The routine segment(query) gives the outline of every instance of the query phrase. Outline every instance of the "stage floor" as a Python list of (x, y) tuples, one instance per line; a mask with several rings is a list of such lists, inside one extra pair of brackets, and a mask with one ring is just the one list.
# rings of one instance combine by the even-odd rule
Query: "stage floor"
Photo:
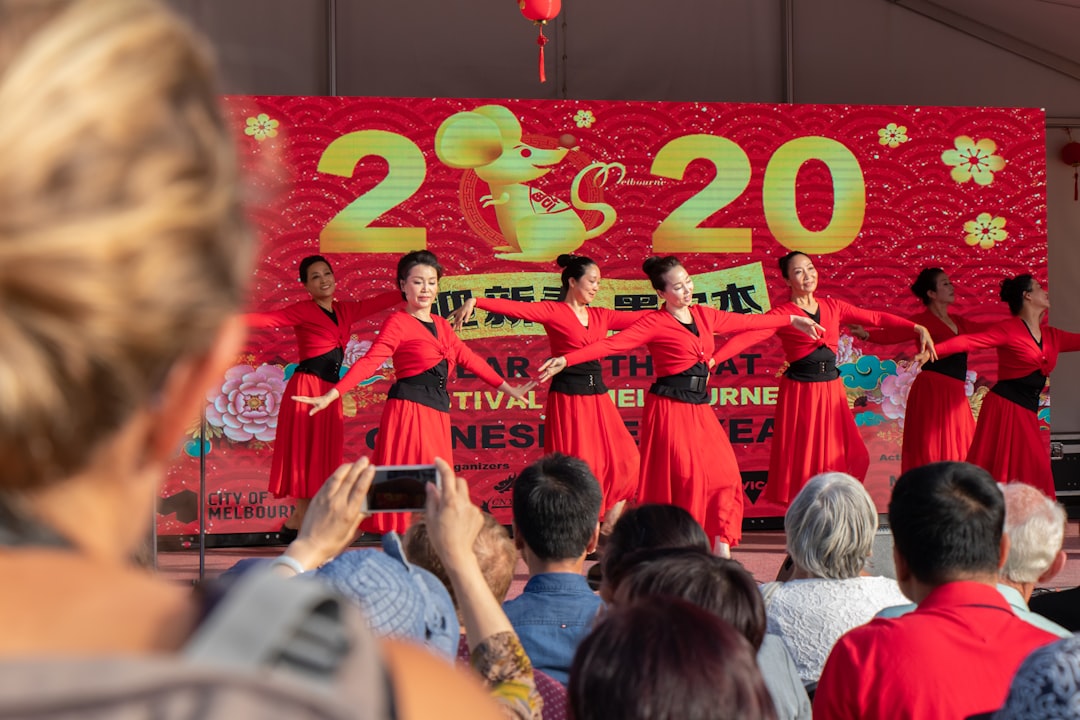
[[(733, 557), (744, 565), (760, 583), (774, 580), (785, 555), (784, 533), (778, 531), (753, 531), (744, 533), (742, 544), (733, 550)], [(257, 557), (274, 557), (282, 552), (282, 546), (222, 548), (207, 549), (205, 557), (205, 577), (213, 578), (242, 558)], [(157, 558), (158, 571), (164, 576), (181, 583), (193, 583), (199, 579), (199, 556), (196, 550), (159, 552)], [(1045, 586), (1058, 589), (1080, 585), (1080, 524), (1070, 519), (1066, 533), (1065, 548), (1069, 558), (1062, 573)], [(527, 579), (527, 569), (519, 559), (509, 597), (514, 597), (520, 593)]]

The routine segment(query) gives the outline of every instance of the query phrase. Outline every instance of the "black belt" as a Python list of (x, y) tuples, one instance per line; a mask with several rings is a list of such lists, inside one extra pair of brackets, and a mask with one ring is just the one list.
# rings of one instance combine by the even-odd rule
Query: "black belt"
[(296, 372), (314, 375), (329, 383), (337, 383), (340, 378), (340, 372), (344, 358), (344, 350), (339, 347), (321, 355), (303, 360), (297, 365)]
[(840, 376), (835, 361), (835, 354), (827, 348), (821, 348), (810, 355), (790, 363), (784, 374), (790, 379), (802, 382), (826, 382), (834, 380)]
[(564, 370), (551, 379), (551, 392), (567, 395), (602, 395), (607, 393), (607, 387), (604, 383), (604, 376), (599, 374), (599, 370), (592, 372), (568, 372)]
[(936, 361), (924, 364), (922, 370), (927, 371), (935, 372), (962, 381), (966, 380), (967, 364), (967, 353), (957, 353), (941, 358)]
[(673, 376), (666, 376), (660, 377), (655, 380), (654, 385), (671, 388), (679, 390), (687, 390), (694, 392), (702, 393), (707, 390), (708, 382), (708, 376), (690, 375), (677, 375)]
[(395, 381), (402, 384), (445, 389), (447, 379), (445, 375), (439, 375), (428, 373), (423, 373), (418, 375), (406, 377), (400, 377)]
[(1036, 371), (1026, 376), (1014, 379), (1000, 380), (989, 391), (1016, 404), (1033, 413), (1038, 413), (1039, 397), (1047, 379), (1041, 372)]

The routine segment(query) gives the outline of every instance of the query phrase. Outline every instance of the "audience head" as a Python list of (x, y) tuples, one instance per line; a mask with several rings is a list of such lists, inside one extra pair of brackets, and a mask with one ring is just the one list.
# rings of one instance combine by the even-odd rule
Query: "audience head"
[[(508, 532), (492, 515), (485, 513), (483, 525), (474, 543), (473, 548), (485, 580), (493, 595), (500, 603), (504, 601), (512, 581), (517, 560), (517, 552)], [(429, 538), (426, 520), (420, 519), (412, 524), (406, 532), (403, 541), (405, 555), (409, 562), (430, 572), (440, 580), (448, 591), (457, 608), (458, 603), (449, 577)]]
[(1034, 650), (1023, 662), (1012, 680), (1004, 706), (992, 716), (993, 720), (1040, 720), (1076, 718), (1080, 707), (1080, 636), (1074, 635)]
[[(0, 382), (0, 489), (30, 491), (83, 475), (102, 449), (140, 414), (158, 413), (143, 448), (133, 449), (148, 469), (168, 453), (199, 406), (202, 393), (239, 349), (243, 337), (233, 314), (243, 305), (253, 247), (241, 211), (233, 147), (219, 107), (214, 72), (207, 52), (180, 20), (156, 3), (133, 0), (45, 0), (5, 3), (0, 32), (0, 133), (9, 140), (0, 156)], [(212, 361), (187, 400), (177, 401), (179, 384)]]
[(375, 549), (363, 549), (344, 552), (317, 570), (315, 576), (342, 595), (359, 605), (376, 635), (407, 638), (426, 645), (438, 654), (451, 659), (456, 656), (459, 639), (459, 629), (451, 597), (439, 579), (425, 570), (406, 561), (399, 536), (392, 531), (383, 536), (381, 552)]
[(638, 551), (630, 556), (614, 590), (613, 606), (629, 605), (646, 596), (665, 595), (680, 598), (713, 613), (728, 623), (748, 640), (755, 651), (760, 648), (766, 629), (766, 617), (763, 597), (751, 575), (736, 561), (715, 556), (700, 548), (669, 548)]
[(904, 563), (913, 578), (932, 587), (952, 581), (983, 577), (996, 577), (1000, 566), (1005, 509), (1004, 498), (988, 471), (971, 464), (958, 462), (939, 462), (913, 469), (903, 474), (896, 482), (889, 505), (889, 521), (893, 534), (896, 554)]
[(929, 293), (933, 292), (937, 292), (939, 279), (946, 274), (942, 268), (934, 267), (922, 269), (910, 288), (912, 292), (920, 301), (924, 305), (929, 305), (931, 301)]
[(527, 467), (516, 478), (513, 488), (513, 515), (515, 530), (515, 541), (523, 543), (539, 559), (545, 561), (571, 560), (583, 557), (596, 543), (602, 499), (600, 485), (584, 460), (559, 453), (553, 453), (543, 457)]
[(572, 716), (577, 720), (682, 720), (689, 718), (739, 718), (743, 720), (773, 719), (776, 715), (749, 642), (727, 623), (714, 614), (676, 597), (646, 596), (631, 604), (610, 609), (577, 648), (570, 672), (569, 693)]
[(1005, 520), (1004, 531), (1009, 539), (1009, 551), (1001, 571), (1002, 578), (1012, 583), (1033, 584), (1040, 581), (1045, 574), (1055, 575), (1063, 566), (1065, 558), (1062, 548), (1067, 517), (1065, 510), (1061, 505), (1051, 500), (1037, 489), (1024, 483), (1016, 482), (999, 486), (1004, 497), (1005, 507)]
[(710, 548), (709, 539), (700, 524), (684, 509), (675, 505), (657, 504), (647, 504), (625, 510), (619, 518), (607, 539), (601, 562), (603, 581), (600, 594), (610, 601), (614, 584), (612, 580), (620, 575), (623, 562), (631, 554), (639, 550), (663, 548), (698, 548), (707, 552)]
[(876, 507), (861, 483), (847, 473), (829, 472), (812, 477), (792, 502), (785, 515), (785, 528), (788, 551), (796, 565), (816, 578), (845, 579), (858, 577), (871, 553), (878, 522)]

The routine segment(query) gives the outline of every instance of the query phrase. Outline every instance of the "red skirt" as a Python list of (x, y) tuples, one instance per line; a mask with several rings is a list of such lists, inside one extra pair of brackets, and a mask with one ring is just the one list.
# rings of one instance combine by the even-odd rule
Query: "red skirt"
[(614, 404), (606, 393), (597, 395), (571, 395), (559, 392), (549, 392), (546, 408), (544, 449), (546, 453), (558, 452), (584, 459), (599, 481), (603, 494), (601, 518), (618, 502), (636, 499), (640, 466), (640, 456), (637, 446), (625, 426)]
[[(452, 446), (449, 414), (408, 400), (398, 399), (387, 399), (384, 405), (371, 462), (377, 466), (396, 465), (431, 464), (439, 456), (453, 467)], [(363, 531), (383, 534), (392, 530), (402, 534), (410, 526), (412, 518), (412, 513), (376, 513), (367, 518), (360, 526)]]
[(684, 508), (702, 525), (710, 539), (717, 537), (733, 547), (740, 541), (743, 515), (743, 491), (741, 477), (735, 456), (727, 437), (711, 406), (686, 403), (648, 393), (646, 398), (641, 427), (641, 465), (639, 492), (641, 502), (673, 504)]
[(965, 391), (964, 381), (933, 371), (923, 371), (917, 375), (910, 389), (905, 414), (901, 472), (934, 462), (947, 461), (963, 461), (967, 456), (975, 430), (975, 423)]
[(988, 470), (996, 481), (1003, 483), (1024, 482), (1035, 487), (1052, 499), (1056, 498), (1048, 446), (1039, 430), (1039, 422), (1036, 414), (990, 391), (985, 395), (967, 461)]
[(295, 395), (315, 397), (325, 394), (334, 386), (310, 373), (294, 372), (287, 384), (280, 405), (268, 490), (276, 497), (313, 498), (326, 480), (343, 462), (343, 410), (340, 401), (313, 416), (309, 415), (312, 406), (294, 402), (291, 398)]
[(863, 482), (869, 466), (869, 454), (856, 426), (841, 379), (824, 382), (801, 382), (782, 376), (779, 385), (767, 483), (762, 495), (766, 500), (787, 506), (810, 478), (820, 473), (831, 471), (846, 472)]

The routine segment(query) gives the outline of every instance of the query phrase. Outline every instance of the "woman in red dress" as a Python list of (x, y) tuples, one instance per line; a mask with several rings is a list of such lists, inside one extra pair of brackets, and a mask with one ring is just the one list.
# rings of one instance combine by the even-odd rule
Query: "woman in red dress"
[[(458, 338), (446, 320), (431, 313), (438, 294), (438, 282), (443, 270), (433, 252), (415, 251), (402, 256), (397, 267), (398, 283), (407, 307), (391, 314), (384, 323), (377, 339), (365, 355), (329, 391), (318, 397), (298, 396), (293, 399), (313, 406), (310, 412), (314, 416), (362, 381), (371, 376), (391, 356), (397, 378), (387, 394), (371, 461), (376, 465), (431, 464), (437, 456), (453, 465), (449, 412), (450, 403), (446, 385), (453, 363), (459, 363), (499, 390), (520, 400), (535, 382), (512, 387)], [(406, 513), (381, 513), (373, 515), (360, 526), (366, 531), (384, 533), (393, 530), (403, 532), (409, 525), (410, 515)]]
[(743, 495), (740, 472), (732, 449), (710, 405), (707, 385), (715, 335), (764, 328), (774, 329), (791, 325), (812, 336), (819, 331), (817, 324), (801, 313), (789, 316), (741, 315), (694, 304), (693, 281), (676, 257), (646, 259), (643, 268), (664, 304), (661, 309), (649, 312), (629, 328), (607, 339), (545, 362), (541, 367), (540, 381), (546, 380), (567, 367), (647, 344), (658, 377), (647, 394), (640, 428), (641, 460), (639, 495), (641, 502), (676, 504), (688, 510), (705, 529), (717, 553), (726, 557), (741, 538)]
[[(599, 359), (567, 368), (553, 379), (546, 402), (544, 444), (545, 453), (559, 452), (585, 460), (599, 481), (604, 495), (602, 514), (604, 529), (613, 527), (627, 500), (635, 500), (637, 493), (640, 456), (636, 444), (626, 428), (604, 384)], [(559, 301), (525, 302), (483, 297), (471, 297), (453, 314), (454, 328), (459, 329), (470, 318), (473, 308), (542, 324), (547, 332), (552, 356), (559, 356), (605, 339), (610, 331), (623, 330), (651, 311), (623, 312), (590, 306), (600, 286), (600, 269), (593, 260), (582, 256), (560, 255), (556, 262), (563, 268), (561, 297)]]
[[(835, 361), (841, 323), (859, 323), (868, 326), (903, 329), (920, 342), (920, 348), (933, 352), (933, 342), (926, 328), (895, 315), (862, 309), (842, 301), (815, 297), (819, 276), (811, 259), (802, 252), (791, 252), (779, 260), (781, 273), (791, 291), (791, 300), (774, 308), (767, 313), (785, 316), (794, 313), (811, 318), (824, 327), (824, 336), (817, 340), (783, 327), (778, 332), (788, 365), (779, 384), (767, 484), (762, 494), (765, 500), (787, 506), (809, 478), (822, 472), (833, 471), (845, 472), (863, 481), (869, 466), (868, 452), (856, 426)], [(716, 362), (722, 362), (769, 336), (771, 331), (744, 333), (728, 341), (713, 355)]]
[(1042, 323), (1050, 306), (1047, 292), (1029, 273), (1001, 281), (1000, 298), (1008, 304), (1012, 318), (980, 332), (958, 336), (940, 344), (939, 352), (947, 354), (995, 346), (998, 356), (998, 381), (984, 397), (967, 461), (985, 468), (1001, 483), (1020, 481), (1034, 486), (1052, 499), (1056, 496), (1047, 444), (1040, 433), (1037, 414), (1040, 394), (1050, 373), (1055, 368), (1059, 352), (1080, 351), (1080, 334), (1063, 331)]
[(299, 395), (320, 395), (328, 391), (339, 379), (345, 350), (353, 325), (362, 318), (399, 304), (402, 300), (397, 292), (389, 291), (360, 302), (334, 300), (336, 285), (332, 269), (325, 257), (314, 255), (302, 259), (299, 268), (300, 280), (311, 296), (310, 300), (298, 302), (278, 311), (246, 314), (245, 319), (250, 329), (293, 326), (301, 360), (289, 380), (280, 404), (269, 485), (269, 490), (277, 497), (295, 498), (296, 510), (284, 523), (281, 534), (287, 539), (295, 536), (310, 501), (325, 481), (343, 462), (343, 416), (341, 408), (312, 418), (307, 407), (296, 403), (292, 397)]
[[(963, 461), (967, 456), (975, 430), (975, 422), (966, 393), (967, 353), (963, 352), (945, 356), (938, 345), (939, 360), (924, 364), (910, 387), (905, 410), (902, 450), (901, 473), (929, 463), (943, 461)], [(983, 329), (981, 325), (949, 314), (949, 307), (955, 300), (954, 288), (947, 274), (940, 268), (924, 268), (910, 288), (927, 309), (909, 318), (914, 322), (927, 328), (936, 345), (960, 334), (969, 334)], [(851, 330), (856, 337), (880, 344), (894, 344), (910, 341), (910, 331), (903, 329), (864, 329), (854, 325)]]

